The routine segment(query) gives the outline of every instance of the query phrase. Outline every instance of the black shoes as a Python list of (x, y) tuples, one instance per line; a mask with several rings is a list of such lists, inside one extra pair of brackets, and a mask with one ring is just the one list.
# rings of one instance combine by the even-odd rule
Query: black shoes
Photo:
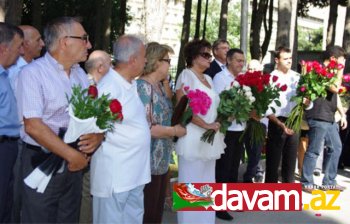
[(216, 217), (220, 219), (228, 221), (233, 220), (233, 217), (226, 211), (216, 211)]

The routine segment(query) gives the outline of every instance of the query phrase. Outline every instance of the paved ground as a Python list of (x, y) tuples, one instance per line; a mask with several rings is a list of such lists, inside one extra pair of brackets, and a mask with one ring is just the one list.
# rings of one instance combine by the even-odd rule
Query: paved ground
[[(234, 221), (223, 221), (219, 219), (215, 219), (217, 224), (240, 223), (258, 223), (262, 224), (279, 223), (277, 224), (292, 223), (294, 224), (299, 223), (303, 223), (307, 224), (314, 223), (341, 224), (345, 224), (350, 223), (350, 168), (346, 168), (348, 169), (338, 171), (338, 175), (337, 180), (339, 184), (347, 187), (347, 191), (341, 192), (338, 198), (334, 204), (340, 206), (340, 210), (328, 211), (322, 211), (306, 210), (299, 212), (230, 212), (230, 214), (234, 216)], [(166, 210), (163, 219), (163, 223), (170, 224), (177, 223), (176, 217), (176, 213), (169, 210)], [(311, 199), (311, 195), (303, 192), (302, 199), (303, 203), (309, 203)], [(315, 184), (321, 185), (322, 175), (319, 177), (315, 177)], [(241, 167), (240, 172), (242, 174), (245, 168), (243, 163)]]

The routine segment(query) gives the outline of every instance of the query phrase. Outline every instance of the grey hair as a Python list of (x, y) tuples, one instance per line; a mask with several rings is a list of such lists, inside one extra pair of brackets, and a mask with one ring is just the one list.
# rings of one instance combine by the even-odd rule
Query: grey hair
[(8, 45), (11, 43), (13, 39), (16, 34), (20, 36), (23, 40), (23, 32), (17, 27), (13, 25), (6, 23), (0, 22), (0, 44), (3, 44)]
[(137, 37), (133, 35), (122, 35), (113, 45), (113, 54), (117, 64), (121, 62), (128, 62), (131, 56), (137, 55), (140, 49), (140, 48), (143, 44), (142, 40)]
[(73, 17), (59, 17), (49, 22), (46, 26), (44, 30), (45, 44), (48, 50), (50, 51), (55, 50), (56, 45), (58, 39), (62, 36), (62, 32), (63, 34), (71, 32), (73, 24), (82, 22), (80, 20), (80, 19)]

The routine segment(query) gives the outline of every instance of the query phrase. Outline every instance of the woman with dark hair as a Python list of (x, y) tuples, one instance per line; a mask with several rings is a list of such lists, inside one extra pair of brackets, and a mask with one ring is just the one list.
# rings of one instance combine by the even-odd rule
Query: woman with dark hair
[(137, 88), (140, 98), (146, 109), (148, 123), (149, 123), (152, 137), (151, 142), (151, 182), (145, 185), (144, 192), (144, 216), (143, 223), (161, 223), (165, 199), (165, 195), (167, 184), (167, 176), (171, 155), (174, 148), (173, 137), (180, 137), (186, 134), (186, 129), (179, 125), (171, 126), (172, 108), (171, 99), (167, 96), (165, 88), (169, 88), (168, 83), (162, 83), (167, 77), (170, 65), (169, 53), (173, 50), (168, 46), (154, 42), (147, 44), (146, 51), (146, 56), (147, 62), (145, 66), (143, 75), (137, 81)]
[[(186, 45), (184, 51), (187, 67), (181, 73), (178, 78), (176, 86), (176, 97), (178, 102), (185, 93), (184, 87), (189, 87), (190, 90), (198, 89), (205, 92), (211, 98), (212, 102), (210, 107), (206, 115), (194, 115), (190, 123), (186, 126), (187, 134), (179, 139), (176, 145), (176, 151), (178, 155), (179, 175), (178, 181), (181, 183), (215, 183), (215, 165), (216, 161), (224, 151), (225, 146), (224, 141), (224, 135), (220, 133), (216, 133), (213, 144), (207, 143), (200, 140), (203, 133), (209, 129), (218, 131), (220, 127), (219, 123), (215, 121), (217, 114), (217, 109), (220, 100), (218, 94), (215, 92), (212, 79), (203, 72), (209, 67), (212, 56), (210, 52), (211, 47), (210, 43), (205, 40), (193, 40)], [(215, 223), (215, 212), (191, 212), (188, 211), (184, 212), (178, 212), (178, 223)]]

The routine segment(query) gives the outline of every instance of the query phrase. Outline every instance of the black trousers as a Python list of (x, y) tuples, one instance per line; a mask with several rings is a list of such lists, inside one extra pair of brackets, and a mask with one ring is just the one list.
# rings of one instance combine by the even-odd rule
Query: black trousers
[(238, 182), (238, 174), (240, 163), (241, 157), (244, 150), (243, 141), (239, 141), (243, 131), (227, 131), (224, 141), (227, 147), (224, 150), (224, 154), (221, 154), (221, 158), (216, 161), (216, 183), (234, 183)]
[(0, 145), (0, 223), (9, 223), (11, 218), (11, 211), (13, 203), (13, 180), (14, 182), (13, 168), (17, 157), (18, 149), (17, 140), (1, 140)]
[(162, 223), (162, 219), (164, 208), (165, 199), (167, 186), (169, 181), (168, 175), (168, 171), (167, 173), (160, 175), (151, 175), (151, 182), (145, 185), (144, 192), (144, 214), (143, 223), (150, 223), (154, 224), (158, 223)]
[[(283, 183), (294, 183), (295, 179), (294, 175), (296, 163), (298, 144), (299, 146), (299, 134), (297, 133), (290, 135), (286, 135), (281, 127), (273, 122), (269, 122), (268, 131), (268, 136), (266, 150), (266, 166), (265, 183), (278, 183), (278, 170), (280, 162), (281, 164), (281, 174)], [(283, 119), (279, 119), (283, 122), (286, 121)]]
[[(44, 193), (39, 193), (24, 184), (22, 195), (22, 212), (21, 223), (79, 223), (79, 213), (81, 200), (82, 184), (82, 171), (74, 172), (69, 172), (66, 166), (62, 173), (58, 173), (52, 177)], [(32, 166), (32, 157), (43, 152), (38, 152), (32, 149), (29, 149), (25, 144), (22, 154), (23, 179), (27, 177), (32, 172), (35, 167)]]

